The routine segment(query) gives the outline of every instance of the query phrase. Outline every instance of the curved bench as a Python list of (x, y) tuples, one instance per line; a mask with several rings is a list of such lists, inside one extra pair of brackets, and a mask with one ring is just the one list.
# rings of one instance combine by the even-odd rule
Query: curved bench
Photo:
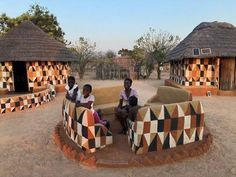
[(148, 100), (146, 104), (147, 105), (158, 105), (174, 103), (178, 103), (188, 101), (192, 101), (192, 94), (189, 92), (183, 89), (166, 86), (161, 86), (157, 89), (157, 93), (149, 99)]
[(115, 86), (111, 87), (97, 88), (93, 89), (92, 93), (95, 97), (94, 108), (96, 109), (100, 109), (102, 110), (104, 115), (107, 115), (114, 114), (114, 108), (118, 106), (119, 101), (120, 97), (119, 98), (120, 92), (125, 88), (122, 86)]
[(89, 109), (82, 107), (75, 107), (75, 103), (73, 103), (70, 101), (66, 99), (64, 99), (62, 108), (63, 118), (63, 122), (64, 128), (68, 137), (78, 145), (83, 150), (89, 153), (94, 152), (98, 149), (104, 148), (108, 145), (113, 143), (113, 139), (112, 134), (104, 125), (97, 123), (95, 124), (94, 118), (92, 113)]
[(0, 95), (3, 95), (8, 93), (9, 92), (7, 88), (0, 88)]

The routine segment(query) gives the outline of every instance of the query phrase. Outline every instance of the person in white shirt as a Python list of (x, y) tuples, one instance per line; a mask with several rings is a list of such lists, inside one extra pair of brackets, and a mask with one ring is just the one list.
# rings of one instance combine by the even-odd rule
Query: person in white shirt
[(65, 88), (66, 92), (66, 98), (71, 101), (73, 102), (77, 102), (80, 101), (81, 95), (80, 89), (79, 88), (77, 84), (75, 84), (75, 78), (73, 76), (69, 76), (68, 79), (68, 83)]
[(110, 125), (108, 121), (106, 120), (101, 119), (101, 118), (98, 114), (98, 112), (94, 110), (93, 106), (94, 100), (95, 102), (95, 97), (91, 94), (92, 90), (92, 86), (89, 84), (85, 84), (83, 87), (83, 95), (81, 95), (80, 101), (76, 102), (76, 106), (78, 107), (81, 106), (85, 107), (91, 110), (92, 111), (95, 122), (96, 123), (100, 123), (104, 125), (109, 129), (110, 127)]
[(128, 116), (129, 108), (129, 98), (133, 96), (135, 96), (137, 99), (138, 97), (137, 91), (131, 88), (132, 84), (132, 80), (130, 78), (126, 78), (124, 81), (124, 89), (120, 94), (120, 99), (118, 107), (115, 109), (115, 113), (116, 117), (119, 121), (122, 127), (122, 130), (119, 132), (122, 134), (126, 134), (128, 129), (127, 121), (126, 120)]

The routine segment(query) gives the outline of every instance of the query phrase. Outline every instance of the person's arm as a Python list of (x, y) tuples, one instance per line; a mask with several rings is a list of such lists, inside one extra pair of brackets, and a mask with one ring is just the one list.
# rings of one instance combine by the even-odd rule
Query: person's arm
[(118, 108), (122, 108), (123, 103), (123, 99), (120, 99), (119, 101)]
[(77, 95), (78, 89), (78, 87), (73, 90), (73, 94), (71, 98), (71, 101), (76, 102)]
[(67, 99), (71, 100), (71, 98), (68, 91), (67, 90), (66, 97)]
[(94, 96), (92, 94), (91, 96), (90, 94), (89, 99), (87, 103), (80, 103), (80, 102), (75, 105), (77, 106), (81, 106), (86, 108), (91, 109), (92, 105), (95, 100)]
[(120, 98), (118, 106), (118, 108), (122, 108), (123, 102), (123, 96), (121, 91), (120, 96)]
[(93, 101), (89, 101), (86, 103), (81, 103), (77, 102), (76, 106), (78, 107), (81, 106), (86, 108), (91, 109), (91, 104), (92, 106)]
[(138, 98), (138, 94), (136, 90), (133, 90), (133, 95), (137, 98)]

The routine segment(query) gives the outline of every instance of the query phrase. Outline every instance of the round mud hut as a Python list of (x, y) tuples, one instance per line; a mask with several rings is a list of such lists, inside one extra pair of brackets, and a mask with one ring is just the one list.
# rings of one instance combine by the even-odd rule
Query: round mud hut
[(46, 84), (52, 84), (59, 88), (66, 83), (66, 79), (70, 71), (69, 63), (75, 59), (75, 57), (63, 44), (47, 34), (42, 30), (29, 21), (24, 21), (8, 33), (0, 38), (0, 91), (3, 92), (13, 91), (18, 92), (34, 92), (43, 88), (45, 88)]
[(171, 85), (177, 87), (182, 87), (191, 91), (195, 95), (219, 94), (223, 94), (227, 92), (230, 93), (235, 93), (236, 85), (236, 27), (231, 24), (223, 22), (204, 22), (200, 24), (182, 41), (169, 53), (168, 58), (170, 62), (170, 78), (164, 82), (167, 85)]

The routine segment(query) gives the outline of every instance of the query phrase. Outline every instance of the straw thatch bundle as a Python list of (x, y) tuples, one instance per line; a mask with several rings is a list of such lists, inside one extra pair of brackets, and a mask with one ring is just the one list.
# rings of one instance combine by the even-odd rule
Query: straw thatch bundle
[(75, 57), (63, 44), (47, 34), (42, 30), (29, 21), (24, 21), (8, 33), (0, 38), (0, 62), (5, 61), (66, 61), (64, 62), (75, 60)]

